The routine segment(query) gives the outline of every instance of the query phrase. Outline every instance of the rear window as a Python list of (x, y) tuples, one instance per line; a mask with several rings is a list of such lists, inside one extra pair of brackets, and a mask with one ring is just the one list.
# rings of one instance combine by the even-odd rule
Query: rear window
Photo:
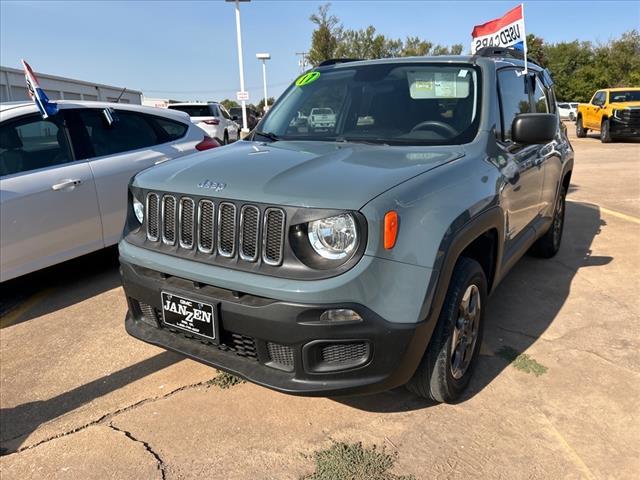
[(170, 141), (178, 139), (184, 136), (188, 128), (188, 126), (180, 122), (169, 120), (164, 118), (156, 117), (152, 117), (152, 120), (166, 135), (165, 141)]
[(174, 110), (178, 110), (187, 113), (190, 117), (212, 116), (212, 114), (209, 109), (209, 105), (169, 105), (168, 108)]

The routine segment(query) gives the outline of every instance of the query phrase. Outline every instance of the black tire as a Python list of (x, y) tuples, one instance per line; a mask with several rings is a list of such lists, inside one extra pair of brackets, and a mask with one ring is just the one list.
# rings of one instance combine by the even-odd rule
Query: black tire
[(608, 119), (604, 119), (602, 122), (601, 126), (600, 135), (600, 139), (602, 143), (611, 143), (612, 139), (610, 129), (610, 123)]
[(543, 258), (551, 258), (556, 255), (560, 248), (564, 227), (566, 200), (566, 192), (564, 186), (561, 186), (554, 210), (554, 216), (551, 225), (545, 234), (535, 242), (531, 249), (531, 253), (536, 256)]
[[(414, 375), (407, 385), (408, 390), (420, 396), (437, 402), (452, 403), (459, 399), (469, 382), (473, 372), (481, 346), (484, 324), (484, 308), (486, 304), (487, 292), (487, 282), (483, 269), (477, 261), (462, 256), (456, 263), (440, 315), (429, 345)], [(469, 358), (467, 366), (460, 377), (454, 377), (452, 362), (453, 355), (452, 348), (456, 330), (456, 325), (460, 326), (461, 316), (461, 306), (466, 292), (476, 286), (473, 294), (477, 294), (479, 302), (477, 306), (477, 320), (475, 332), (475, 341), (467, 355), (463, 359)]]
[(583, 125), (583, 121), (581, 116), (579, 116), (576, 123), (576, 136), (579, 138), (583, 138), (587, 137), (588, 129), (584, 128)]
[(576, 118), (575, 119), (575, 114), (572, 112), (570, 112), (569, 116), (569, 120), (573, 122), (575, 122)]
[(229, 143), (229, 136), (227, 131), (225, 131), (224, 134), (223, 141), (223, 145), (228, 145)]

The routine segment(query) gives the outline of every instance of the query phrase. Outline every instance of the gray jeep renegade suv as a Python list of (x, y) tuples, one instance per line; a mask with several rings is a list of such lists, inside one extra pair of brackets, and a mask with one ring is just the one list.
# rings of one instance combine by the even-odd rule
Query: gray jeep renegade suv
[[(397, 58), (372, 61), (329, 61), (295, 80), (247, 140), (154, 167), (139, 174), (131, 181), (129, 213), (120, 249), (122, 279), (130, 308), (124, 324), (131, 335), (270, 388), (294, 394), (327, 395), (381, 391), (405, 384), (415, 393), (444, 403), (456, 400), (467, 386), (480, 349), (487, 296), (527, 250), (548, 258), (559, 250), (563, 227), (565, 198), (573, 165), (573, 151), (558, 117), (550, 75), (533, 63), (525, 75), (522, 61), (511, 50), (491, 49), (472, 57)], [(336, 122), (325, 128), (311, 128), (303, 119), (317, 108), (333, 110)]]

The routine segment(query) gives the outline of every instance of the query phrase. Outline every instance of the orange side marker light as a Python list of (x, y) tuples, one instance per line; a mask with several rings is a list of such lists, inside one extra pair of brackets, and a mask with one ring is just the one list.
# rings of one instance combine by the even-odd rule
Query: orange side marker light
[(385, 214), (384, 221), (384, 248), (388, 250), (394, 247), (397, 239), (398, 229), (399, 224), (397, 211), (390, 211)]

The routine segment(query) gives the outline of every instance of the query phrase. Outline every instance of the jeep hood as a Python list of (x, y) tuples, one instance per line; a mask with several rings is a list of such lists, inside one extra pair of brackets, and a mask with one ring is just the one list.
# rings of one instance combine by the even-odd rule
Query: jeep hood
[[(372, 199), (387, 190), (413, 177), (464, 156), (464, 151), (460, 146), (406, 147), (345, 143), (300, 141), (280, 141), (266, 144), (257, 142), (242, 141), (231, 145), (183, 157), (175, 161), (171, 161), (142, 172), (135, 177), (134, 185), (147, 189), (244, 201), (293, 206), (358, 210)], [(202, 183), (210, 185), (214, 183), (226, 184), (222, 190), (198, 187)]]
[(608, 105), (613, 109), (637, 108), (640, 107), (640, 101), (634, 101), (632, 102), (612, 102)]

